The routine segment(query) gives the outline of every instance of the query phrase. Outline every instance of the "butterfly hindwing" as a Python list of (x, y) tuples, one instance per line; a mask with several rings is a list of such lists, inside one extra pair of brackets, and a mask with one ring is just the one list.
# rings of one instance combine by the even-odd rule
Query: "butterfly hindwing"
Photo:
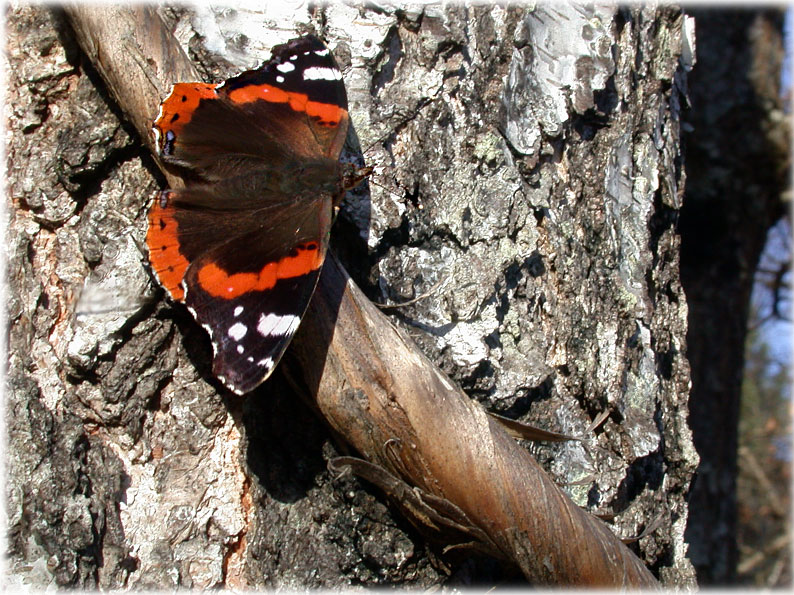
[(221, 303), (207, 296), (200, 287), (188, 293), (187, 304), (211, 335), (214, 351), (213, 373), (228, 387), (238, 394), (249, 392), (271, 373), (298, 327), (318, 280), (320, 269), (315, 268), (299, 275), (276, 279), (274, 285), (263, 291), (249, 290)]

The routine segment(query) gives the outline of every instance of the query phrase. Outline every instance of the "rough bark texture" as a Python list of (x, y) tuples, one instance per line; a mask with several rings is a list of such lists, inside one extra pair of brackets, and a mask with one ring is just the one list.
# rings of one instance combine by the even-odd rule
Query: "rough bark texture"
[[(674, 10), (444, 8), (414, 12), (333, 7), (323, 14), (289, 16), (279, 36), (265, 35), (269, 46), (295, 35), (304, 21), (324, 33), (344, 69), (355, 128), (376, 171), (371, 200), (350, 204), (335, 231), (339, 253), (375, 301), (401, 301), (432, 289), (428, 297), (389, 313), (447, 373), (489, 408), (587, 440), (533, 450), (581, 506), (615, 515), (614, 531), (625, 538), (656, 527), (632, 546), (664, 582), (690, 585), (693, 575), (685, 556), (686, 492), (696, 460), (685, 422), (688, 369), (683, 356), (686, 309), (678, 279), (675, 222), (682, 182), (678, 154), (681, 18)], [(452, 578), (445, 578), (420, 536), (381, 503), (376, 489), (324, 470), (336, 447), (325, 428), (277, 377), (244, 401), (221, 398), (208, 378), (209, 350), (203, 332), (185, 312), (151, 296), (152, 289), (136, 245), (144, 231), (144, 210), (155, 186), (152, 163), (121, 124), (97, 77), (87, 76), (58, 12), (16, 6), (9, 13), (10, 86), (9, 207), (10, 350), (7, 418), (11, 443), (8, 500), (12, 572), (27, 583), (94, 586), (326, 586), (491, 582), (511, 574), (480, 559), (455, 560)], [(165, 11), (166, 18), (212, 79), (261, 62), (262, 16), (202, 9), (196, 13)], [(115, 289), (122, 299), (112, 303), (76, 299), (85, 278), (100, 297)], [(586, 428), (603, 411), (610, 417), (589, 435)]]
[(737, 559), (736, 514), (737, 435), (746, 330), (754, 273), (770, 226), (784, 214), (785, 205), (780, 197), (789, 182), (790, 152), (790, 128), (782, 110), (779, 78), (783, 55), (781, 10), (731, 10), (694, 11), (697, 24), (698, 62), (690, 81), (692, 108), (685, 117), (693, 132), (686, 135), (687, 193), (681, 216), (682, 254), (681, 273), (689, 304), (688, 354), (692, 368), (692, 388), (690, 421), (701, 462), (692, 493), (687, 539), (701, 585), (734, 583)]

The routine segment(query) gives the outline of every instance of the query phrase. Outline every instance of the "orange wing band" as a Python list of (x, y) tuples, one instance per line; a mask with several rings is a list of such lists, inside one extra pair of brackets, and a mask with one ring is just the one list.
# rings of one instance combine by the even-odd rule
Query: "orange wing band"
[(178, 83), (172, 86), (171, 94), (162, 102), (160, 111), (154, 125), (162, 133), (170, 130), (177, 134), (185, 124), (189, 122), (202, 99), (217, 99), (216, 85), (205, 83)]
[(268, 263), (257, 273), (241, 273), (229, 274), (214, 263), (205, 264), (198, 272), (198, 281), (203, 290), (212, 296), (227, 299), (232, 299), (251, 291), (262, 291), (272, 288), (278, 280), (302, 276), (320, 268), (323, 262), (324, 255), (320, 251), (318, 243), (312, 242), (296, 246), (290, 254), (278, 261)]
[(189, 263), (181, 252), (177, 234), (178, 224), (174, 216), (174, 209), (169, 207), (163, 208), (155, 201), (148, 214), (149, 227), (147, 232), (146, 241), (148, 247), (150, 263), (160, 282), (174, 300), (183, 301), (184, 297), (184, 291), (181, 284)]
[(300, 112), (304, 112), (309, 116), (318, 118), (320, 125), (329, 126), (337, 126), (343, 117), (344, 109), (336, 105), (308, 100), (308, 95), (294, 92), (288, 92), (270, 85), (264, 84), (241, 87), (230, 92), (227, 96), (235, 103), (247, 103), (262, 100), (274, 103), (288, 103), (293, 110)]

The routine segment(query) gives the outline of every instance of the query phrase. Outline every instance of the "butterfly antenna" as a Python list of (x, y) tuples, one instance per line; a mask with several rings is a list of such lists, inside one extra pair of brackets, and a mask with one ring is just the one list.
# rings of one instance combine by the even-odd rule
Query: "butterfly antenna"
[[(396, 198), (402, 200), (406, 198), (405, 194), (401, 195), (395, 192), (391, 189), (375, 181), (372, 177), (368, 177), (368, 182), (375, 185), (379, 187)], [(386, 137), (383, 137), (372, 142), (366, 149), (362, 149), (361, 153), (362, 159), (363, 157), (366, 164), (366, 154), (371, 151), (373, 147), (379, 144), (383, 143)], [(418, 204), (418, 207), (421, 211), (422, 206)]]
[(386, 138), (387, 137), (382, 137), (384, 138), (379, 138), (375, 140), (366, 148), (361, 151), (361, 155), (363, 156), (367, 154), (373, 147), (379, 144), (382, 144)]
[(391, 189), (377, 182), (373, 178), (369, 177), (368, 182), (375, 185), (379, 187), (396, 198), (400, 200), (404, 199), (406, 197), (403, 195), (401, 195), (395, 192)]

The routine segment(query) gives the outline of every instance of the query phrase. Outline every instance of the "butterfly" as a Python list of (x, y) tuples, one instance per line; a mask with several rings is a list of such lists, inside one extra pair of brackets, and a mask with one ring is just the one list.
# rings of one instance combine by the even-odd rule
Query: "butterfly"
[(349, 125), (346, 93), (341, 73), (329, 49), (318, 38), (308, 35), (274, 47), (271, 59), (254, 70), (247, 71), (220, 84), (177, 83), (162, 104), (153, 128), (158, 152), (165, 163), (189, 169), (190, 181), (185, 188), (160, 191), (149, 209), (146, 241), (150, 265), (157, 279), (173, 300), (184, 303), (196, 320), (209, 332), (213, 347), (213, 374), (228, 388), (239, 395), (251, 391), (270, 375), (295, 333), (315, 289), (326, 254), (333, 217), (346, 191), (360, 184), (372, 170), (339, 161)]

